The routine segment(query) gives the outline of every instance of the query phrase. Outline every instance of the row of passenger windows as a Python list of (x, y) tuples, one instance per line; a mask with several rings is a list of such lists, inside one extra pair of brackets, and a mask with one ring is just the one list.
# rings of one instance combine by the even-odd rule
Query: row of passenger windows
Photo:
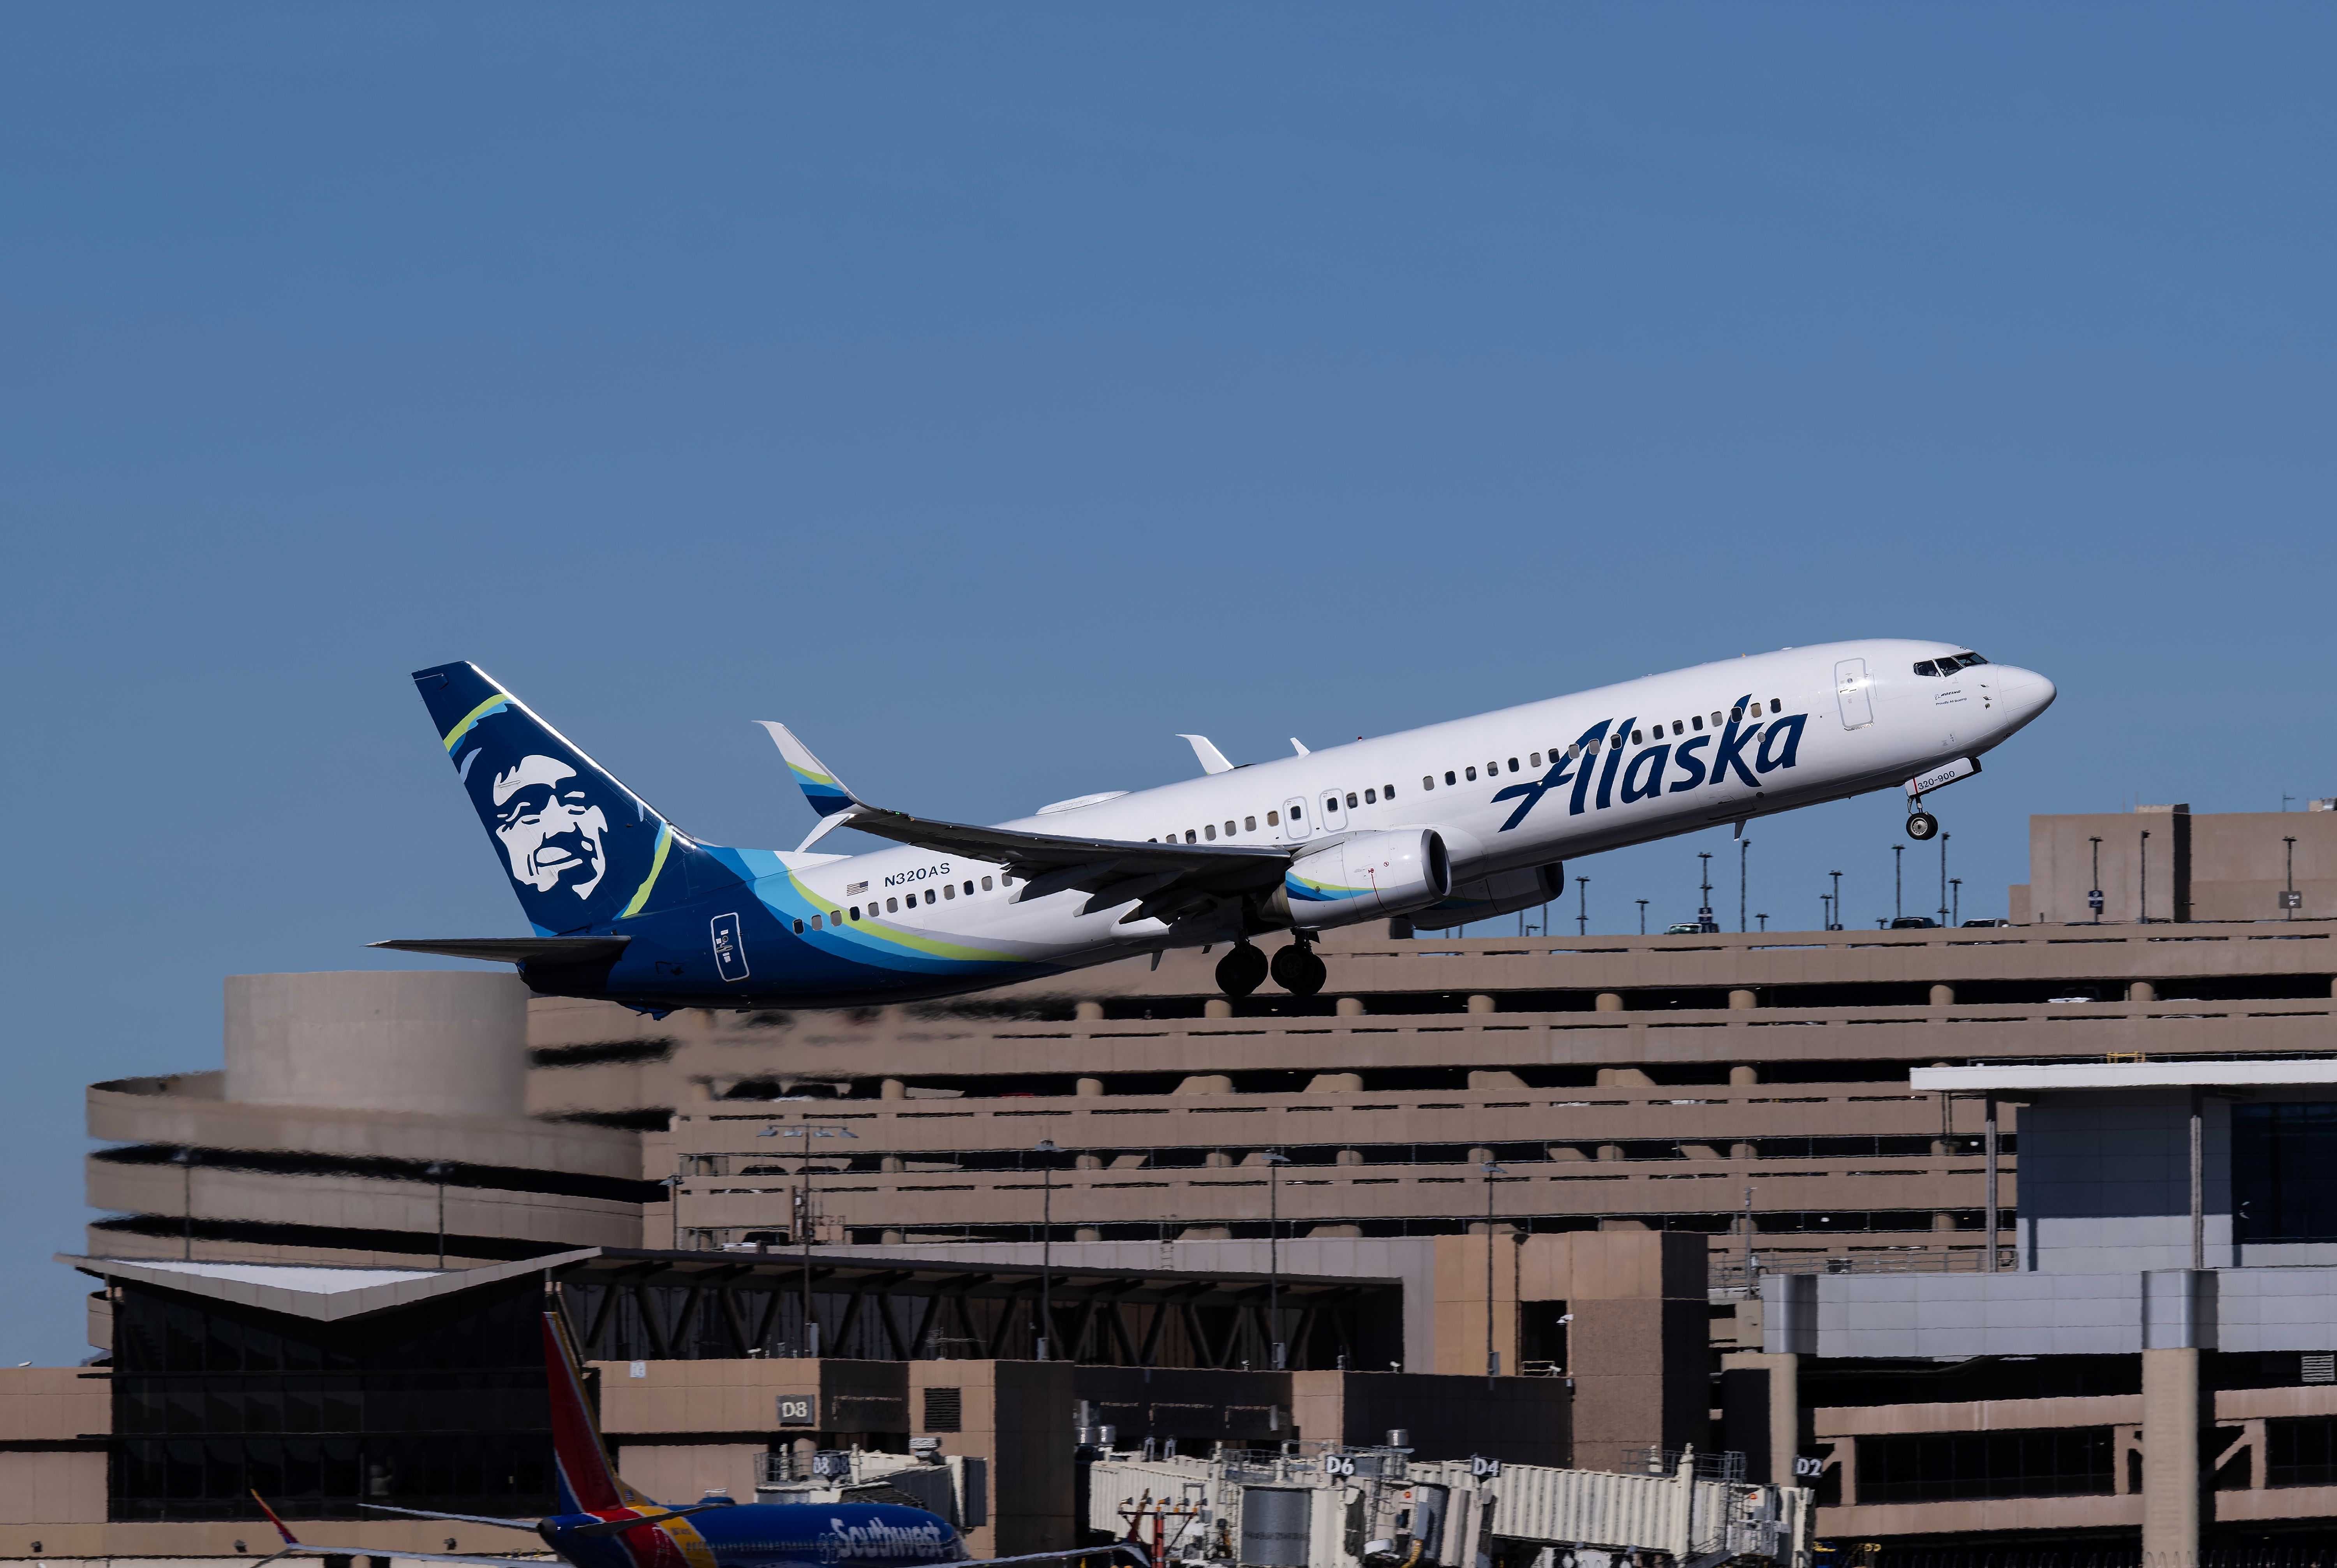
[(1934, 661), (1917, 662), (1912, 665), (1913, 673), (1921, 677), (1940, 677), (1952, 675), (1961, 669), (1985, 664), (1989, 662), (1976, 652), (1965, 652)]
[[(815, 913), (807, 921), (799, 918), (792, 921), (795, 934), (841, 926), (848, 922), (858, 922), (864, 918), (862, 906), (855, 904), (845, 910), (829, 910), (825, 916)], [(923, 904), (929, 906), (958, 897), (962, 887), (963, 896), (970, 897), (976, 894), (976, 881), (969, 879), (961, 883), (944, 884), (937, 889), (930, 887), (923, 891)], [(885, 898), (882, 910), (873, 898), (866, 906), (866, 917), (873, 919), (880, 914), (899, 913), (904, 899), (895, 896)], [(993, 889), (993, 877), (984, 876), (979, 879), (980, 891), (988, 892)], [(994, 879), (999, 887), (1012, 887), (1013, 877), (1002, 875)], [(919, 895), (914, 892), (906, 896), (906, 901), (914, 908), (919, 902)]]
[[(1755, 701), (1747, 707), (1733, 707), (1725, 713), (1716, 710), (1709, 715), (1710, 728), (1718, 729), (1725, 723), (1764, 715), (1764, 704)], [(1686, 720), (1671, 720), (1668, 733), (1677, 736), (1706, 730), (1706, 717), (1696, 714)], [(1602, 747), (1595, 740), (1587, 746), (1570, 745), (1561, 750), (1551, 748), (1550, 760), (1573, 760), (1587, 750), (1595, 755)], [(1472, 766), (1458, 770), (1445, 770), (1442, 780), (1447, 787), (1479, 779), (1479, 769)], [(1650, 729), (1629, 730), (1629, 744), (1642, 745), (1648, 737), (1661, 739), (1666, 730), (1660, 722)], [(1619, 732), (1606, 738), (1605, 747), (1610, 750), (1625, 745), (1625, 737)], [(1538, 770), (1543, 767), (1543, 752), (1530, 752), (1527, 765)], [(1499, 760), (1486, 763), (1484, 772), (1489, 779), (1503, 771)], [(1507, 759), (1507, 771), (1516, 773), (1521, 770), (1519, 758)], [(1773, 715), (1782, 710), (1782, 701), (1772, 699), (1765, 710)], [(1433, 775), (1423, 777), (1423, 789), (1433, 789), (1438, 782)]]
[[(1236, 838), (1241, 833), (1254, 833), (1259, 830), (1258, 819), (1254, 814), (1240, 818), (1238, 829), (1235, 819), (1227, 819), (1221, 824), (1205, 824), (1198, 829), (1188, 828), (1181, 831), (1181, 842), (1188, 844)], [(1345, 807), (1351, 808), (1393, 799), (1397, 792), (1393, 783), (1379, 787), (1345, 792)], [(1282, 811), (1271, 808), (1264, 814), (1266, 826), (1270, 829), (1283, 825)], [(1338, 810), (1341, 802), (1338, 790), (1325, 793), (1323, 803), (1326, 810)], [(1304, 806), (1293, 802), (1289, 808), (1290, 823), (1295, 827), (1304, 821)], [(1180, 833), (1172, 830), (1161, 838), (1148, 838), (1147, 842), (1178, 843)]]

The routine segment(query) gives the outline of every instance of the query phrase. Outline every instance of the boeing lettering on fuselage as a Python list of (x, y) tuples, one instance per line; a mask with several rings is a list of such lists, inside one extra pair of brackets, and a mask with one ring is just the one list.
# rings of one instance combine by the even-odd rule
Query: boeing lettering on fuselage
[[(1218, 984), (1239, 995), (1267, 980), (1308, 995), (1326, 977), (1312, 937), (1335, 926), (1392, 916), (1438, 928), (1547, 901), (1559, 888), (1564, 859), (1896, 786), (1907, 790), (1914, 838), (1938, 831), (1921, 794), (1979, 772), (1980, 757), (2041, 714), (2056, 696), (2049, 679), (1946, 643), (1881, 639), (1780, 652), (1673, 672), (1347, 745), (1235, 768), (1204, 738), (1189, 737), (1205, 776), (1146, 790), (1080, 796), (1015, 821), (986, 827), (920, 817), (865, 802), (781, 724), (762, 720), (820, 821), (794, 852), (704, 845), (682, 833), (473, 664), (445, 664), (415, 676), (442, 743), (534, 929), (533, 937), (414, 940), (383, 946), (513, 962), (539, 993), (610, 998), (637, 1007), (858, 1004), (955, 994), (1169, 947), (1227, 943)], [(815, 843), (845, 824), (904, 847), (850, 857), (815, 852)], [(1270, 961), (1257, 940), (1287, 932)]]

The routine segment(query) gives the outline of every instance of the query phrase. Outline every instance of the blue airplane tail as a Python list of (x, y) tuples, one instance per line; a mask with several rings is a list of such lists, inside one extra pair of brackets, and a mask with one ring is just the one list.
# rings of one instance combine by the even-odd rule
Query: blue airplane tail
[(677, 906), (741, 879), (474, 664), (458, 662), (417, 671), (413, 676), (442, 743), (533, 927), (542, 936), (602, 930), (611, 923)]

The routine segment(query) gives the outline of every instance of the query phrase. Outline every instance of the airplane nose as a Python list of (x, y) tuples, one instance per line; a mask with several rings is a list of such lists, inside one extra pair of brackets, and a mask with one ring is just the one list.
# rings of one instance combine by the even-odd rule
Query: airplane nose
[(2058, 694), (2054, 682), (2040, 672), (2018, 667), (1997, 666), (2000, 682), (1999, 692), (2024, 722), (2040, 713), (2054, 701)]

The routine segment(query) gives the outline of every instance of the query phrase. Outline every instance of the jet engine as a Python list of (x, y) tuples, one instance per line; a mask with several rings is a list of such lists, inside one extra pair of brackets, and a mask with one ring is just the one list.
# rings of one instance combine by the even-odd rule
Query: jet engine
[(1444, 929), (1551, 902), (1564, 895), (1565, 880), (1562, 862), (1545, 866), (1497, 872), (1459, 884), (1431, 907), (1412, 915), (1411, 923), (1419, 929)]
[(1301, 929), (1318, 929), (1423, 908), (1446, 897), (1452, 890), (1449, 858), (1442, 837), (1433, 829), (1414, 828), (1356, 834), (1295, 861), (1270, 901), (1273, 911)]

